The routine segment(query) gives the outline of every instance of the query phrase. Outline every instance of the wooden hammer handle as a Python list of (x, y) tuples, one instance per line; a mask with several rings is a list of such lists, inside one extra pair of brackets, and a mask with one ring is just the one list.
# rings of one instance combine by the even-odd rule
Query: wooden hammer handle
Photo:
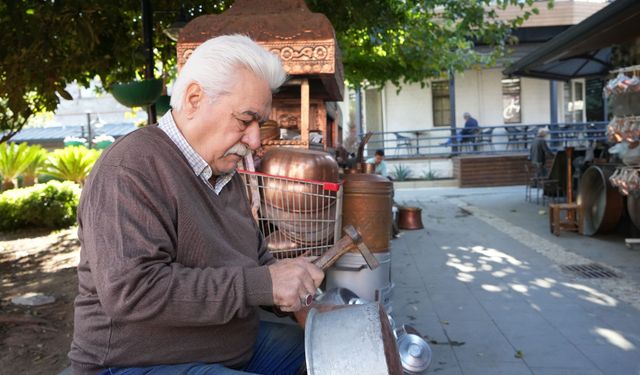
[(341, 256), (355, 248), (352, 238), (348, 236), (344, 236), (333, 246), (313, 262), (316, 265), (322, 269), (323, 271), (327, 269), (337, 261)]

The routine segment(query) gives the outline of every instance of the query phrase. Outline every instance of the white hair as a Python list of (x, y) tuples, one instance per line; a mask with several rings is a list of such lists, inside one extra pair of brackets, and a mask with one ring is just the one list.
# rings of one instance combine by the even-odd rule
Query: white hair
[(544, 128), (539, 128), (537, 132), (537, 135), (540, 137), (542, 137), (546, 135), (547, 133), (547, 129), (543, 127)]
[(278, 57), (268, 51), (246, 36), (235, 34), (222, 36), (210, 39), (199, 46), (194, 50), (181, 70), (173, 86), (170, 105), (173, 109), (179, 111), (181, 108), (185, 92), (190, 83), (195, 82), (201, 86), (208, 97), (214, 100), (221, 95), (228, 94), (236, 82), (235, 70), (243, 68), (265, 80), (273, 91), (283, 84), (287, 76)]

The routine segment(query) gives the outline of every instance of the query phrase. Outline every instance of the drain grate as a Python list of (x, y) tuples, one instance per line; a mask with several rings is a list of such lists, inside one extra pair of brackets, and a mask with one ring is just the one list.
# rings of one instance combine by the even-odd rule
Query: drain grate
[(618, 278), (619, 276), (613, 271), (599, 264), (593, 263), (591, 264), (571, 265), (567, 265), (561, 266), (563, 271), (572, 273), (580, 277), (593, 279), (594, 278)]

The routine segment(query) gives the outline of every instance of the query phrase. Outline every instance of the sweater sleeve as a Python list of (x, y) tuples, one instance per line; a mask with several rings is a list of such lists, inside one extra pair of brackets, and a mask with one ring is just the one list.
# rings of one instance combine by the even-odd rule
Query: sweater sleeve
[(235, 266), (215, 268), (190, 268), (175, 262), (176, 235), (171, 202), (157, 191), (163, 187), (155, 186), (137, 172), (124, 168), (103, 165), (101, 173), (95, 176), (79, 209), (79, 214), (83, 240), (83, 250), (88, 258), (100, 302), (109, 316), (116, 321), (150, 321), (166, 325), (185, 326), (224, 324), (237, 317), (244, 318), (255, 312), (254, 306), (273, 303), (269, 271), (266, 266), (245, 267)]

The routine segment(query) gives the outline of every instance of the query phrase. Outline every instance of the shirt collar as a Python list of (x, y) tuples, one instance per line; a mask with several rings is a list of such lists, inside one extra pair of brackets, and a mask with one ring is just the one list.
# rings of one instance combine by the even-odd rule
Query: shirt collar
[(232, 178), (235, 173), (235, 169), (233, 172), (221, 175), (216, 178), (214, 186), (209, 182), (213, 174), (212, 170), (208, 163), (197, 153), (184, 137), (174, 121), (171, 109), (158, 121), (158, 127), (163, 130), (179, 149), (186, 158), (194, 173), (202, 179), (208, 187), (210, 187), (216, 194), (220, 194), (221, 190)]

